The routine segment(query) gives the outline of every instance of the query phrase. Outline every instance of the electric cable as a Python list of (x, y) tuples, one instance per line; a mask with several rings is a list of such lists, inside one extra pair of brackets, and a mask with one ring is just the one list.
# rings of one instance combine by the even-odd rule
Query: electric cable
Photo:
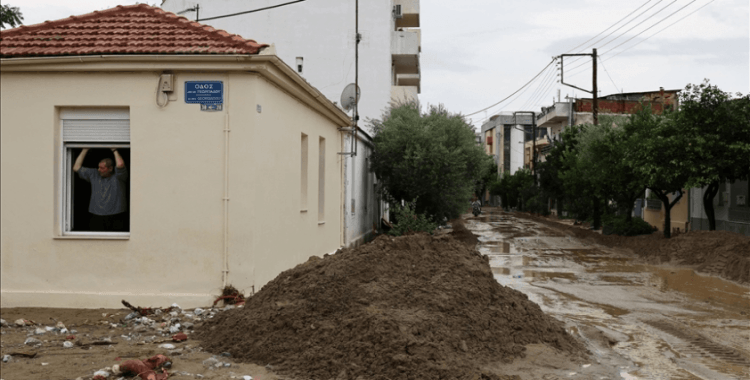
[(555, 62), (556, 58), (553, 58), (543, 69), (530, 80), (520, 88), (507, 97), (493, 104), (478, 111), (464, 115), (466, 117), (474, 115), (484, 111), (497, 105), (505, 101), (520, 91), (527, 86), (546, 70), (551, 64)]
[(196, 19), (196, 21), (206, 21), (235, 16), (251, 13), (277, 8), (288, 5), (305, 1), (307, 0), (295, 0), (289, 2), (275, 5), (256, 9), (247, 11), (239, 12), (231, 14), (224, 15), (211, 17), (206, 18)]
[(615, 87), (615, 91), (619, 88), (615, 83), (610, 74), (604, 65), (604, 61), (602, 59), (600, 62), (602, 66), (602, 67), (609, 78)]
[[(613, 24), (609, 27), (593, 37), (588, 40), (569, 50), (564, 54), (567, 54), (573, 51), (579, 47), (586, 44), (587, 43), (602, 34), (622, 21), (640, 9), (653, 0), (649, 0), (621, 19)], [(658, 1), (661, 2), (662, 0)]]
[(520, 109), (522, 110), (527, 109), (528, 104), (531, 100), (536, 98), (539, 92), (542, 88), (546, 87), (550, 80), (554, 80), (556, 76), (557, 67), (553, 70), (548, 70), (548, 72), (545, 76), (539, 83), (535, 90)]
[[(674, 0), (661, 9), (657, 11), (631, 28), (624, 32), (620, 35), (613, 39), (603, 45), (602, 45), (597, 48), (601, 48), (609, 44), (631, 31), (645, 22), (658, 14), (662, 11), (669, 7), (676, 2), (678, 0)], [(665, 19), (669, 17), (668, 15)]]
[(551, 81), (547, 86), (539, 95), (530, 105), (529, 107), (533, 107), (539, 104), (542, 100), (549, 92), (552, 87), (556, 82), (557, 81)]
[[(655, 26), (664, 21), (675, 14), (688, 6), (698, 0), (694, 0), (689, 3), (671, 14), (663, 19), (652, 25), (648, 28), (639, 33), (620, 44), (610, 49), (607, 53), (630, 41), (634, 38), (645, 32)], [(714, 1), (715, 0), (713, 0), (708, 3), (707, 3), (686, 16), (684, 17), (686, 17), (706, 6)], [(678, 22), (683, 19), (682, 18), (678, 20), (676, 21)], [(674, 23), (667, 26), (668, 27), (675, 24)], [(661, 30), (660, 31), (654, 34), (654, 35), (660, 32)]]
[[(532, 94), (527, 101), (536, 96), (537, 92), (542, 88), (546, 86), (551, 76), (554, 76), (556, 69), (550, 67), (545, 74), (541, 78), (538, 82), (537, 86)], [(491, 114), (498, 114), (503, 111), (509, 106), (513, 104), (532, 86), (529, 85), (516, 95), (504, 106), (496, 112), (491, 112)], [(486, 117), (483, 123), (488, 120)]]

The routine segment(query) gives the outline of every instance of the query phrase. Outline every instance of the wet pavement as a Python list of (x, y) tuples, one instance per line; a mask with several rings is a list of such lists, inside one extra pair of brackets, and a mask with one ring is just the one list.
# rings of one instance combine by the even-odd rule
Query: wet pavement
[(583, 340), (593, 354), (591, 364), (582, 366), (573, 372), (568, 369), (551, 371), (548, 378), (628, 379), (750, 379), (750, 288), (717, 277), (703, 276), (683, 267), (645, 265), (628, 251), (586, 244), (553, 228), (494, 209), (485, 208), (479, 217), (466, 216), (466, 227), (479, 237), (478, 250), (489, 257), (494, 276), (499, 283), (523, 292), (545, 312), (564, 322), (568, 331)]

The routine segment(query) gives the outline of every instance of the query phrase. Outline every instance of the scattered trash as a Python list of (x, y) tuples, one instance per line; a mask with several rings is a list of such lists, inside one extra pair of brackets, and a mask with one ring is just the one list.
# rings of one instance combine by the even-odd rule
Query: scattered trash
[(200, 316), (203, 312), (204, 314), (204, 310), (200, 308), (196, 308), (193, 313), (197, 316)]
[(50, 364), (46, 362), (42, 362), (41, 365), (44, 366), (46, 366)]
[(30, 337), (26, 339), (24, 343), (26, 345), (41, 345), (42, 343), (40, 340), (32, 337)]
[(36, 328), (34, 333), (37, 335), (39, 335), (46, 334), (47, 330), (40, 328)]
[(3, 327), (8, 327), (8, 323), (3, 319), (0, 319), (0, 326)]
[(3, 355), (2, 362), (6, 363), (10, 361), (12, 357), (11, 355)]
[(181, 326), (178, 322), (177, 324), (170, 326), (171, 327), (169, 329), (170, 333), (174, 334), (180, 331), (180, 328)]
[(215, 356), (207, 359), (206, 359), (202, 362), (203, 366), (209, 368), (214, 367), (218, 365), (221, 365), (221, 363)]
[(37, 324), (33, 321), (24, 319), (19, 319), (14, 322), (16, 326), (21, 327), (27, 326), (31, 326)]
[(172, 336), (172, 340), (175, 342), (180, 342), (184, 341), (188, 339), (188, 336), (184, 333), (179, 333)]
[(63, 347), (66, 348), (71, 348), (75, 345), (73, 343), (69, 341), (65, 341), (63, 344)]
[(98, 375), (99, 376), (105, 379), (110, 377), (112, 375), (108, 372), (103, 370), (99, 370), (94, 373), (94, 377), (95, 379)]
[(244, 380), (253, 380), (253, 378), (251, 376), (247, 375), (246, 375), (241, 378)]
[[(113, 372), (117, 375), (133, 376), (133, 375), (141, 377), (142, 380), (162, 380), (167, 379), (169, 375), (165, 368), (171, 367), (171, 360), (166, 356), (159, 354), (145, 360), (129, 360), (122, 363), (122, 364), (113, 366)], [(156, 373), (160, 368), (163, 373)]]
[(231, 285), (229, 285), (224, 287), (222, 291), (222, 295), (215, 300), (213, 304), (215, 306), (219, 301), (223, 300), (224, 305), (244, 305), (245, 301), (245, 297), (234, 287)]
[(177, 306), (174, 303), (173, 306), (166, 308), (147, 308), (137, 307), (132, 305), (126, 301), (122, 299), (122, 304), (134, 312), (136, 312), (142, 316), (153, 315), (159, 315), (164, 312), (170, 312), (175, 309), (179, 309), (179, 306)]
[(177, 347), (172, 344), (171, 344), (165, 343), (167, 344), (162, 344), (157, 347), (167, 349), (169, 350), (174, 349)]
[(76, 337), (73, 335), (69, 335), (65, 337), (67, 338), (66, 339), (70, 340), (74, 340)]

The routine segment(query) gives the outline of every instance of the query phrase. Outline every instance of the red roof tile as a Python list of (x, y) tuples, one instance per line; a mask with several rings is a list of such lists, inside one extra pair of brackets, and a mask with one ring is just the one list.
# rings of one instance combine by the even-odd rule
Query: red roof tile
[(110, 9), (29, 26), (24, 26), (0, 32), (0, 56), (4, 58), (39, 56), (146, 54), (257, 54), (262, 47), (268, 46), (213, 28), (146, 4), (120, 6)]

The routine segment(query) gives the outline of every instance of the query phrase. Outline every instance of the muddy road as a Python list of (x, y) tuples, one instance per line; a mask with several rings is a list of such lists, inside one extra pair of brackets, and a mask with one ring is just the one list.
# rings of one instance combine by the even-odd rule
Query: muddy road
[(477, 249), (490, 258), (490, 265), (498, 282), (525, 293), (547, 313), (564, 322), (569, 332), (583, 340), (594, 355), (590, 365), (583, 365), (571, 371), (570, 367), (549, 368), (544, 378), (648, 379), (750, 379), (750, 288), (716, 277), (698, 275), (691, 268), (645, 265), (631, 251), (586, 244), (549, 225), (545, 225), (496, 209), (486, 208), (479, 217), (466, 216), (466, 227), (479, 237)]

